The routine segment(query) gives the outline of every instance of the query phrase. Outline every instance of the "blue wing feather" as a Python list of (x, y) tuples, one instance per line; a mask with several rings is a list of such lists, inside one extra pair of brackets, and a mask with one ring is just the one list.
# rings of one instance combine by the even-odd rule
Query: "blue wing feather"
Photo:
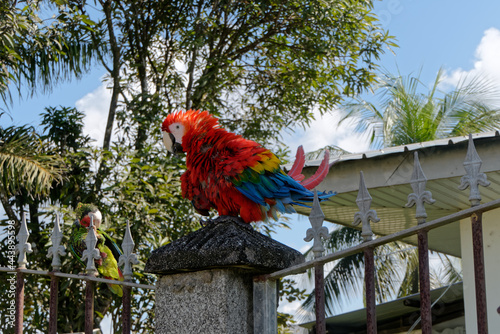
[[(312, 202), (314, 197), (314, 193), (284, 173), (279, 169), (274, 172), (267, 171), (259, 173), (251, 169), (244, 170), (245, 177), (238, 179), (236, 187), (246, 197), (264, 207), (266, 211), (269, 210), (269, 206), (264, 199), (272, 199), (276, 201), (275, 209), (280, 212), (285, 213), (294, 213), (295, 211), (290, 205), (298, 205), (306, 207), (311, 207), (301, 202)], [(320, 200), (324, 200), (336, 194), (323, 192), (318, 194)]]

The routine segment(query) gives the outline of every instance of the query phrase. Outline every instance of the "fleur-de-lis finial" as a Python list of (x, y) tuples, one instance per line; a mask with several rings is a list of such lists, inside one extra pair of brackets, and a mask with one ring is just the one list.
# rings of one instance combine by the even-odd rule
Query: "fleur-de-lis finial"
[(325, 250), (323, 245), (322, 238), (326, 240), (329, 236), (328, 228), (322, 225), (325, 217), (323, 212), (322, 212), (318, 197), (317, 190), (314, 193), (314, 199), (312, 207), (309, 218), (312, 228), (309, 228), (306, 232), (306, 237), (303, 239), (307, 242), (314, 240), (312, 249), (315, 258), (321, 257)]
[(132, 269), (132, 265), (140, 263), (137, 257), (133, 252), (135, 244), (131, 236), (129, 221), (127, 219), (126, 226), (126, 230), (122, 245), (123, 254), (119, 258), (119, 265), (124, 266), (123, 273), (125, 280), (131, 280), (133, 272)]
[(360, 179), (358, 195), (356, 201), (359, 211), (354, 216), (354, 220), (353, 225), (357, 226), (362, 222), (362, 235), (365, 241), (369, 241), (373, 239), (373, 233), (370, 224), (370, 220), (376, 223), (380, 221), (375, 210), (370, 209), (372, 198), (369, 193), (365, 184), (364, 175), (362, 171), (360, 173)]
[(61, 266), (60, 256), (66, 256), (65, 247), (61, 243), (63, 236), (60, 226), (60, 218), (59, 214), (56, 214), (56, 219), (53, 230), (51, 236), (52, 246), (48, 248), (47, 258), (52, 257), (52, 266), (54, 271), (59, 271)]
[(469, 201), (471, 202), (471, 206), (475, 206), (479, 205), (481, 200), (481, 196), (479, 190), (479, 185), (486, 187), (490, 185), (490, 183), (487, 179), (486, 174), (480, 172), (482, 162), (476, 150), (471, 134), (469, 134), (469, 141), (467, 153), (466, 158), (463, 164), (466, 171), (466, 174), (462, 177), (460, 186), (458, 187), (460, 190), (464, 190), (468, 187), (470, 187), (470, 192)]
[(96, 249), (97, 239), (96, 232), (94, 229), (93, 216), (91, 216), (90, 226), (89, 224), (87, 236), (85, 240), (86, 245), (87, 249), (83, 251), (82, 256), (82, 261), (87, 260), (87, 264), (86, 271), (88, 275), (95, 276), (97, 272), (94, 262), (95, 259), (101, 259), (100, 253), (98, 249)]
[(414, 152), (414, 168), (413, 173), (411, 179), (411, 186), (414, 192), (408, 195), (408, 202), (405, 207), (411, 207), (416, 205), (416, 217), (419, 224), (425, 223), (427, 216), (425, 208), (424, 203), (433, 204), (435, 202), (430, 191), (425, 190), (427, 180), (424, 174), (420, 164), (418, 156), (418, 152)]
[(22, 219), (19, 231), (17, 237), (18, 243), (16, 246), (16, 253), (19, 253), (18, 260), (18, 268), (22, 269), (26, 269), (27, 260), (26, 253), (32, 253), (32, 249), (30, 244), (27, 241), (30, 235), (27, 228), (26, 216), (24, 212), (22, 212)]

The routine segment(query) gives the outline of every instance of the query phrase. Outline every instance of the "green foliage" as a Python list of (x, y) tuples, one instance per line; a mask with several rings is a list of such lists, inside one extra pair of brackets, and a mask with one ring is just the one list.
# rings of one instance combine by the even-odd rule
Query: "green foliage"
[(278, 333), (281, 334), (291, 334), (294, 332), (291, 328), (292, 325), (296, 323), (292, 315), (283, 313), (278, 313)]
[(50, 155), (45, 153), (45, 146), (32, 128), (26, 126), (18, 127), (11, 126), (6, 128), (0, 128), (0, 152), (1, 180), (0, 191), (7, 197), (19, 194), (23, 188), (29, 196), (35, 197), (48, 194), (52, 184), (61, 182), (64, 169), (61, 165), (61, 160), (58, 156)]
[[(126, 220), (130, 221), (139, 260), (147, 259), (151, 251), (198, 228), (198, 219), (190, 203), (182, 198), (179, 177), (183, 171), (183, 160), (168, 156), (159, 145), (161, 121), (167, 113), (180, 109), (206, 109), (219, 116), (223, 127), (264, 143), (275, 142), (282, 129), (297, 125), (307, 125), (312, 117), (311, 110), (316, 106), (324, 113), (346, 97), (362, 91), (374, 80), (375, 61), (386, 46), (392, 45), (391, 37), (378, 27), (369, 1), (257, 1), (249, 2), (177, 1), (99, 0), (95, 2), (48, 0), (49, 8), (41, 11), (42, 0), (3, 2), (0, 6), (0, 93), (4, 101), (10, 97), (9, 85), (49, 88), (59, 80), (83, 74), (95, 55), (109, 73), (112, 92), (106, 135), (102, 148), (92, 146), (91, 139), (83, 134), (83, 113), (73, 108), (48, 106), (42, 114), (42, 134), (33, 134), (33, 144), (19, 144), (14, 152), (23, 158), (34, 146), (30, 158), (52, 162), (53, 179), (47, 178), (35, 188), (18, 174), (1, 197), (3, 206), (10, 216), (18, 220), (16, 212), (28, 207), (31, 220), (28, 227), (34, 252), (29, 255), (30, 269), (50, 269), (50, 260), (45, 257), (55, 210), (64, 212), (65, 243), (79, 202), (95, 203), (104, 216), (104, 228), (120, 245)], [(83, 331), (83, 282), (60, 279), (58, 332)], [(26, 333), (47, 329), (48, 309), (48, 287), (46, 278), (29, 275), (26, 279)], [(154, 314), (154, 292), (138, 290), (132, 299), (132, 331), (140, 333), (152, 331)], [(105, 315), (111, 314), (114, 332), (120, 333), (120, 300), (100, 283), (96, 293), (96, 327)], [(304, 292), (286, 280), (282, 295), (289, 300), (302, 298)], [(72, 255), (63, 258), (62, 271), (76, 273), (84, 270)], [(154, 285), (155, 277), (143, 273), (144, 261), (135, 268), (134, 281)], [(264, 233), (271, 233), (276, 225), (260, 225)], [(8, 300), (0, 294), (0, 307), (7, 305)], [(284, 323), (290, 323), (292, 318), (283, 314)], [(116, 122), (115, 142), (110, 139)]]
[(38, 86), (46, 90), (50, 89), (58, 80), (79, 76), (89, 68), (94, 52), (94, 48), (89, 40), (89, 32), (92, 28), (93, 22), (80, 12), (77, 6), (72, 6), (65, 2), (53, 0), (45, 2), (53, 5), (52, 10), (42, 8), (42, 0), (20, 0), (18, 1), (1, 1), (0, 6), (0, 96), (5, 103), (11, 96), (8, 88), (9, 84), (14, 83), (20, 92), (22, 82), (29, 84), (31, 93)]
[[(168, 112), (191, 108), (208, 110), (219, 117), (223, 126), (246, 137), (267, 143), (275, 140), (282, 129), (299, 125), (306, 126), (311, 121), (313, 108), (317, 107), (323, 113), (330, 110), (347, 96), (352, 96), (368, 87), (375, 79), (376, 61), (385, 47), (394, 45), (390, 37), (378, 26), (376, 17), (371, 13), (372, 5), (370, 1), (284, 1), (280, 0), (247, 2), (171, 1), (159, 5), (154, 2), (112, 0), (100, 2), (104, 16), (94, 18), (101, 44), (106, 44), (111, 60), (104, 55), (100, 58), (108, 70), (116, 89), (129, 107), (128, 96), (143, 102), (147, 96), (156, 96), (161, 102), (162, 109)], [(138, 122), (154, 111), (142, 108), (133, 108), (133, 114), (137, 121), (137, 133), (143, 141), (147, 136), (149, 128)], [(118, 102), (113, 109), (119, 113), (121, 108)]]
[[(297, 284), (294, 279), (287, 278), (283, 278), (278, 281), (279, 301), (283, 301), (285, 300), (288, 302), (300, 301), (306, 298), (306, 290), (304, 289), (296, 288)], [(278, 333), (283, 334), (292, 333), (290, 326), (296, 323), (293, 316), (286, 313), (278, 312), (278, 317), (277, 321), (278, 325)]]
[(420, 81), (419, 76), (407, 76), (384, 74), (376, 88), (379, 99), (379, 104), (360, 99), (345, 106), (347, 113), (342, 120), (353, 119), (359, 121), (356, 130), (366, 133), (367, 138), (371, 139), (372, 146), (376, 148), (409, 144), (456, 136), (465, 135), (476, 132), (494, 130), (500, 126), (500, 91), (489, 81), (479, 76), (463, 78), (453, 90), (446, 92), (439, 89), (444, 77), (444, 72), (440, 69), (432, 86), (428, 88)]
[(284, 279), (279, 280), (279, 291), (280, 291), (279, 295), (280, 301), (285, 300), (289, 302), (299, 301), (305, 298), (305, 289), (296, 288), (296, 284), (295, 280), (287, 278), (282, 278)]

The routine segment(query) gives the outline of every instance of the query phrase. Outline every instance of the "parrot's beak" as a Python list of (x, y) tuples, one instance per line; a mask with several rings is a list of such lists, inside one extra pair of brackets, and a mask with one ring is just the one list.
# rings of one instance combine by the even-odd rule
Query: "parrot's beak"
[(166, 131), (162, 131), (163, 141), (163, 143), (166, 148), (169, 152), (174, 153), (173, 150), (173, 145), (175, 141), (175, 139), (171, 133), (167, 133)]
[(183, 151), (182, 146), (180, 143), (176, 142), (175, 138), (172, 134), (165, 131), (162, 132), (163, 138), (163, 143), (167, 150), (175, 155), (178, 153)]

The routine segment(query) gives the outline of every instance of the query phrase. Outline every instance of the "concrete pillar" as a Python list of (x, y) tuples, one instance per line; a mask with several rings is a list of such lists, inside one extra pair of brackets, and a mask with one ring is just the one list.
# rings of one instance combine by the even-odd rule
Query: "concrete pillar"
[(231, 217), (223, 217), (201, 229), (152, 252), (144, 271), (158, 275), (155, 310), (155, 334), (173, 333), (180, 334), (202, 333), (213, 334), (235, 333), (254, 334), (254, 304), (253, 277), (259, 275), (286, 268), (304, 261), (302, 254), (256, 231), (249, 225)]

